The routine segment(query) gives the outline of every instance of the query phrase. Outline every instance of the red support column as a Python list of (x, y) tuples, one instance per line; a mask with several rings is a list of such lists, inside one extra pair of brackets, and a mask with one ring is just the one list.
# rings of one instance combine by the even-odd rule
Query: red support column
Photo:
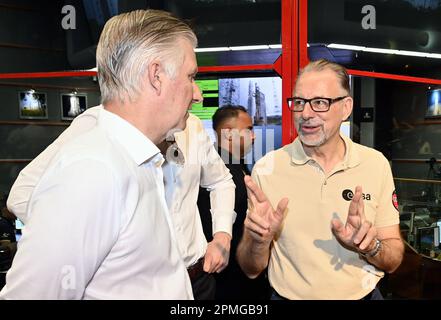
[(308, 0), (299, 0), (299, 65), (301, 69), (309, 63), (307, 42), (308, 43)]
[(293, 118), (287, 104), (286, 99), (292, 95), (294, 84), (294, 79), (298, 72), (298, 61), (297, 57), (298, 53), (298, 29), (297, 25), (298, 9), (298, 0), (282, 0), (281, 28), (282, 48), (282, 119), (282, 145), (290, 143), (294, 138)]

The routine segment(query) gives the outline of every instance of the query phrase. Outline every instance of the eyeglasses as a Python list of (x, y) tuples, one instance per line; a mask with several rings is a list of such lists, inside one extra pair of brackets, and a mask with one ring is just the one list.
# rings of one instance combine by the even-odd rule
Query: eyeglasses
[(332, 104), (336, 102), (340, 101), (349, 96), (347, 95), (335, 98), (331, 98), (317, 97), (310, 99), (306, 99), (298, 97), (293, 97), (287, 98), (287, 101), (289, 109), (294, 112), (301, 112), (304, 110), (306, 103), (309, 102), (311, 107), (314, 112), (327, 112)]

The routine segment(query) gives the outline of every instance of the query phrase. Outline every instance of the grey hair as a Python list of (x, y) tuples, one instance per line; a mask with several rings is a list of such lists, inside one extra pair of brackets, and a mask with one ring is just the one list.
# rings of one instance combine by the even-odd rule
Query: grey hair
[(156, 10), (137, 10), (112, 17), (106, 24), (101, 34), (97, 48), (97, 62), (98, 76), (101, 93), (101, 102), (105, 103), (117, 99), (124, 104), (125, 97), (136, 98), (142, 90), (142, 78), (150, 62), (156, 59), (162, 62), (168, 75), (174, 79), (178, 68), (183, 62), (184, 57), (177, 45), (182, 38), (188, 40), (195, 49), (197, 45), (197, 38), (189, 25), (185, 22), (164, 11)]
[(347, 72), (346, 68), (336, 63), (329, 61), (325, 59), (321, 59), (319, 60), (313, 61), (300, 70), (298, 77), (299, 79), (304, 73), (311, 72), (319, 72), (327, 69), (333, 71), (337, 76), (339, 80), (341, 87), (345, 90), (348, 95), (350, 94), (350, 83), (349, 76)]

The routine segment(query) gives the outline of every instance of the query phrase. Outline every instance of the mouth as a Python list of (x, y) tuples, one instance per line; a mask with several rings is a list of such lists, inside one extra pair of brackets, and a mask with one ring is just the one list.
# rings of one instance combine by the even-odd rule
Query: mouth
[(320, 125), (301, 125), (300, 128), (302, 133), (307, 134), (311, 134), (315, 133), (319, 131), (321, 127)]

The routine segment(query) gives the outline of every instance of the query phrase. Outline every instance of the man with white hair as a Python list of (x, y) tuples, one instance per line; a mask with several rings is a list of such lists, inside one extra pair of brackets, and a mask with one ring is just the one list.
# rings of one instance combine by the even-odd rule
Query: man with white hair
[[(229, 261), (229, 251), (233, 224), (235, 216), (234, 207), (234, 183), (228, 170), (214, 148), (210, 139), (205, 131), (201, 122), (196, 116), (189, 114), (186, 121), (186, 126), (184, 130), (172, 130), (167, 139), (171, 139), (177, 143), (173, 144), (165, 140), (157, 145), (165, 159), (162, 168), (164, 172), (165, 194), (166, 202), (171, 216), (179, 250), (189, 274), (195, 299), (213, 299), (216, 285), (213, 274), (222, 271), (227, 265)], [(20, 173), (11, 190), (11, 196), (8, 202), (9, 209), (17, 215), (26, 225), (30, 214), (26, 209), (30, 198), (35, 186), (58, 150), (71, 140), (94, 128), (103, 106), (97, 106), (88, 109), (82, 114), (74, 119), (70, 126), (50, 145), (27, 166)], [(213, 234), (213, 240), (208, 243), (204, 237), (196, 201), (199, 189), (199, 185), (210, 190), (210, 195), (214, 225)], [(176, 150), (182, 158), (178, 158), (174, 155)], [(199, 96), (198, 101), (203, 99)]]
[(172, 130), (185, 128), (189, 107), (203, 98), (193, 79), (198, 71), (194, 51), (198, 40), (187, 24), (165, 12), (153, 10), (138, 10), (113, 17), (106, 24), (100, 38), (97, 50), (97, 62), (103, 109), (96, 114), (96, 126), (77, 137), (67, 137), (63, 145), (53, 146), (56, 151), (41, 177), (35, 177), (38, 182), (26, 207), (27, 219), (19, 247), (0, 297), (9, 299), (193, 299), (190, 280), (176, 242), (176, 236), (164, 196), (162, 165), (164, 159), (157, 146)]

